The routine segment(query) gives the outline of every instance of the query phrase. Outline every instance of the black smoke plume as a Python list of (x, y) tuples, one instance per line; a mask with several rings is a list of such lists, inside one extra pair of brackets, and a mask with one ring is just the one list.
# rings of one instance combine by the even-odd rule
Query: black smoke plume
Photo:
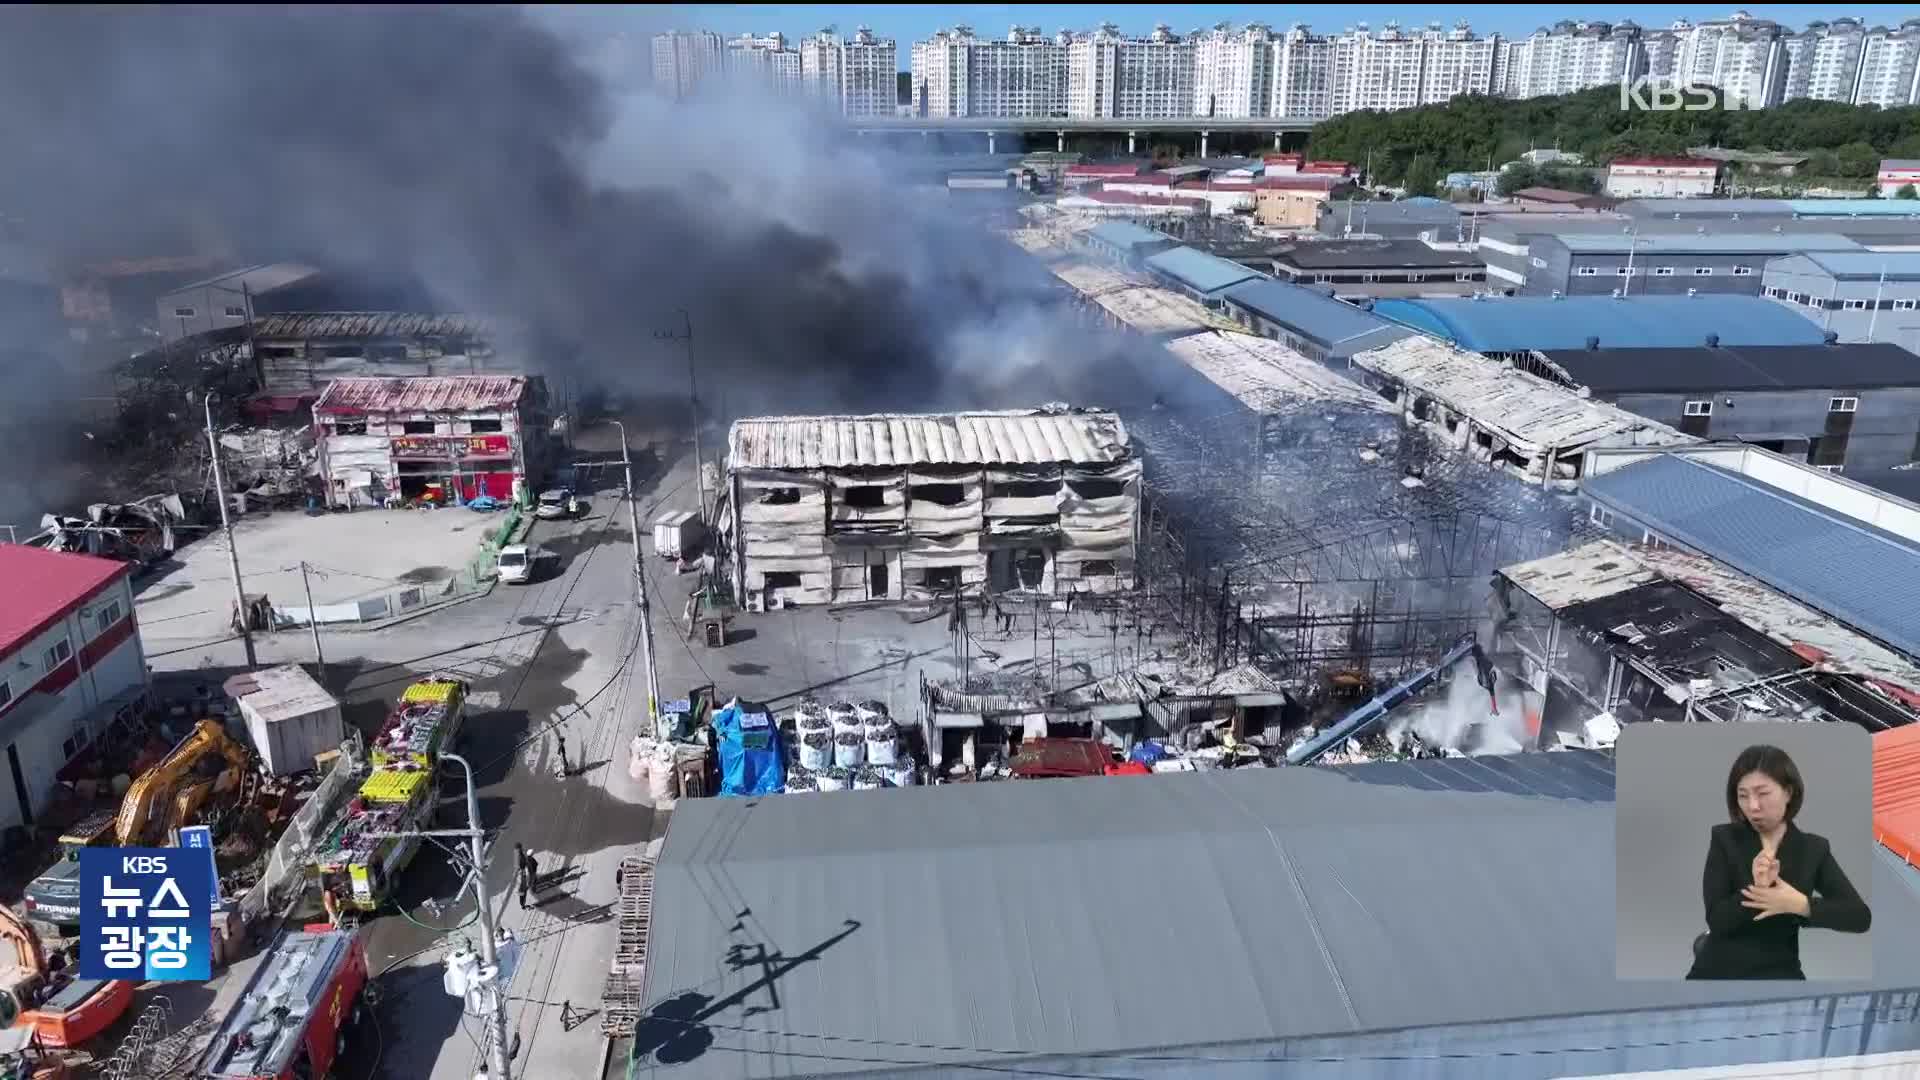
[[(417, 274), (451, 306), (527, 327), (533, 366), (640, 395), (679, 395), (690, 359), (681, 344), (658, 339), (691, 323), (703, 398), (732, 412), (912, 409), (1032, 403), (1053, 387), (1027, 382), (1038, 371), (1057, 381), (1089, 350), (1035, 303), (1037, 267), (982, 230), (948, 218), (943, 192), (906, 187), (880, 139), (858, 140), (807, 105), (743, 93), (678, 104), (609, 79), (580, 48), (512, 9), (99, 9), (19, 6), (0, 11), (0, 206), (58, 263), (194, 249), (232, 251), (252, 260), (307, 255)], [(0, 424), (39, 432), (50, 410), (9, 392)]]

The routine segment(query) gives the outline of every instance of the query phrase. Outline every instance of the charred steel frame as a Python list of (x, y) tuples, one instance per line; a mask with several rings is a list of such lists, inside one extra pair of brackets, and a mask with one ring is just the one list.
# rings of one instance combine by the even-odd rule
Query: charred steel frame
[(1351, 669), (1386, 678), (1418, 667), (1488, 620), (1489, 581), (1497, 568), (1563, 549), (1570, 530), (1520, 523), (1440, 492), (1440, 510), (1416, 516), (1400, 512), (1378, 495), (1381, 476), (1394, 483), (1393, 472), (1333, 479), (1307, 519), (1292, 517), (1273, 495), (1274, 485), (1289, 481), (1265, 463), (1267, 446), (1293, 419), (1242, 409), (1189, 424), (1165, 417), (1157, 454), (1149, 450), (1137, 558), (1141, 600), (1152, 617), (1167, 617), (1190, 643), (1211, 656), (1215, 671), (1248, 661), (1292, 688), (1311, 689), (1327, 674)]

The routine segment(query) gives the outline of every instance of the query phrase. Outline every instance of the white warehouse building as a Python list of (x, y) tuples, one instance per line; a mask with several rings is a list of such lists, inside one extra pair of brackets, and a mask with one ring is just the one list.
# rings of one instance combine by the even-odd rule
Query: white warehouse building
[(1121, 419), (1111, 412), (1052, 406), (1035, 410), (928, 415), (764, 417), (736, 421), (729, 435), (726, 489), (716, 513), (724, 568), (746, 608), (764, 610), (795, 604), (930, 598), (951, 593), (1020, 592), (1060, 595), (1113, 592), (1132, 588), (1142, 469)]

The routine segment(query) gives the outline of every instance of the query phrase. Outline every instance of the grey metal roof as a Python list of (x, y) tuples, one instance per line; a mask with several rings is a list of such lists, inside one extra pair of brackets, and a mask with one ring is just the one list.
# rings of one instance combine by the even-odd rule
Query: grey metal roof
[(736, 420), (729, 433), (728, 468), (791, 469), (904, 466), (918, 464), (1110, 464), (1128, 459), (1132, 453), (1125, 426), (1117, 415), (1103, 410), (1037, 410), (920, 415), (886, 414), (859, 416), (762, 417)]
[(1410, 331), (1387, 319), (1309, 288), (1268, 279), (1258, 279), (1231, 286), (1224, 295), (1225, 301), (1295, 331), (1328, 347), (1365, 340), (1367, 348), (1382, 345), (1409, 335)]
[(1913, 656), (1920, 653), (1920, 543), (1864, 524), (1819, 505), (1728, 471), (1675, 454), (1662, 454), (1582, 480), (1582, 490), (1597, 501)]
[(1837, 278), (1867, 280), (1878, 280), (1883, 273), (1887, 280), (1912, 280), (1920, 277), (1920, 252), (1865, 252), (1826, 252), (1808, 253), (1800, 256)]
[(1856, 342), (1812, 345), (1701, 345), (1642, 348), (1545, 350), (1543, 354), (1580, 384), (1600, 394), (1695, 391), (1718, 392), (1777, 388), (1847, 390), (1920, 385), (1920, 356), (1888, 342)]
[(1199, 292), (1211, 293), (1262, 275), (1239, 264), (1188, 247), (1175, 247), (1147, 258), (1144, 264), (1150, 269), (1173, 279)]
[[(1614, 892), (1612, 852), (1612, 758), (1601, 754), (1554, 753), (1423, 762), (1074, 780), (1040, 780), (748, 799), (685, 800), (675, 811), (656, 872), (645, 999), (660, 1020), (644, 1036), (704, 1029), (712, 1044), (635, 1074), (692, 1080), (829, 1075), (871, 1070), (958, 1075), (956, 1064), (1025, 1075), (1279, 1075), (1232, 1064), (1317, 1052), (1282, 1040), (1352, 1036), (1422, 1027), (1791, 999), (1913, 984), (1920, 960), (1920, 889), (1902, 891), (1886, 858), (1874, 873), (1876, 981), (1796, 989), (1771, 983), (1622, 983), (1614, 977)], [(1098, 1060), (1090, 1069), (1047, 1073), (1027, 1066), (1050, 1055)], [(1508, 1045), (1486, 1027), (1456, 1046)]]
[(1708, 254), (1779, 253), (1821, 250), (1838, 251), (1859, 251), (1863, 245), (1839, 234), (1813, 233), (1789, 234), (1784, 232), (1722, 233), (1632, 235), (1627, 233), (1558, 235), (1554, 239), (1575, 253), (1626, 253), (1630, 243), (1636, 252), (1651, 254), (1674, 254), (1699, 253)]
[(1174, 238), (1129, 222), (1103, 222), (1089, 230), (1089, 235), (1112, 247), (1129, 250), (1141, 245), (1169, 242)]

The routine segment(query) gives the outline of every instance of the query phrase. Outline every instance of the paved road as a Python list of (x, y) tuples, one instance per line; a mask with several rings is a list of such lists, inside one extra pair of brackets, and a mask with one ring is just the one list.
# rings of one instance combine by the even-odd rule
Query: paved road
[[(645, 708), (629, 656), (637, 639), (628, 512), (616, 489), (596, 494), (583, 521), (537, 523), (531, 538), (551, 555), (534, 584), (496, 587), (490, 594), (377, 632), (323, 631), (328, 684), (342, 699), (349, 721), (366, 730), (377, 723), (404, 685), (425, 673), (446, 672), (468, 680), (475, 690), (459, 749), (476, 767), (482, 818), (496, 839), (484, 881), (503, 922), (527, 943), (513, 984), (515, 1028), (520, 1045), (516, 1076), (584, 1076), (596, 1072), (601, 1043), (597, 1020), (561, 1031), (561, 1000), (569, 993), (581, 1008), (595, 1008), (610, 946), (588, 945), (574, 958), (573, 937), (611, 931), (611, 922), (594, 923), (595, 907), (612, 899), (614, 865), (665, 826), (626, 777), (624, 748)], [(441, 990), (439, 958), (461, 931), (444, 935), (426, 926), (457, 927), (472, 923), (472, 903), (446, 906), (435, 916), (423, 901), (451, 902), (461, 876), (444, 851), (429, 847), (408, 870), (400, 899), (407, 912), (374, 919), (367, 936), (370, 965), (386, 971), (376, 1033), (354, 1048), (337, 1074), (346, 1078), (472, 1078), (478, 1060), (479, 1022), (458, 1016), (457, 1003)], [(692, 509), (691, 463), (664, 468), (650, 457), (635, 463), (643, 522), (668, 509)], [(223, 643), (154, 662), (168, 682), (195, 681), (215, 686), (244, 661), (238, 643)], [(547, 904), (523, 913), (512, 903), (513, 844), (527, 844), (563, 881)], [(312, 640), (302, 631), (263, 636), (256, 644), (261, 663), (311, 662)], [(446, 786), (444, 825), (464, 823), (463, 786), (455, 779)], [(562, 735), (575, 773), (563, 781), (551, 775)]]

